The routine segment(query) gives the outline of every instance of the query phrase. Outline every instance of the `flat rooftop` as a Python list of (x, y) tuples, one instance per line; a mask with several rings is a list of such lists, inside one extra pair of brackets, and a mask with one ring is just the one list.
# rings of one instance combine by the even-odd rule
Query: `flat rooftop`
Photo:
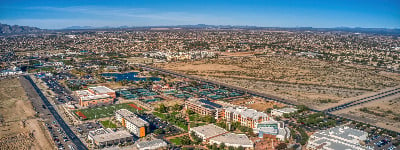
[(292, 113), (297, 111), (299, 109), (294, 108), (290, 108), (286, 107), (287, 108), (277, 109), (273, 110), (276, 111), (284, 113)]
[(84, 96), (80, 98), (84, 101), (87, 101), (99, 99), (108, 98), (112, 98), (112, 97), (106, 94), (102, 94), (100, 95), (96, 95)]
[(137, 147), (140, 148), (155, 147), (160, 147), (167, 146), (167, 143), (164, 141), (160, 139), (154, 139), (156, 140), (146, 141), (142, 141), (137, 143)]
[(229, 132), (224, 129), (213, 124), (210, 124), (206, 125), (190, 128), (190, 130), (196, 132), (196, 133), (204, 135), (205, 138), (209, 138), (217, 135), (219, 135), (227, 132)]
[(278, 134), (278, 132), (279, 130), (273, 127), (262, 127), (257, 130), (260, 132), (262, 132), (266, 134), (274, 134), (274, 135)]
[(210, 141), (216, 141), (227, 144), (231, 144), (246, 145), (253, 145), (253, 142), (244, 134), (237, 134), (231, 133), (227, 133), (216, 137), (211, 138)]
[(148, 122), (138, 117), (137, 115), (130, 111), (126, 109), (119, 109), (121, 110), (117, 110), (116, 113), (120, 114), (125, 120), (139, 127), (146, 126), (150, 125), (149, 124)]
[(88, 96), (95, 95), (93, 94), (87, 90), (79, 90), (74, 92), (76, 93), (78, 97)]
[(214, 110), (222, 107), (221, 105), (210, 101), (203, 98), (192, 98), (188, 99), (188, 102), (190, 102), (196, 105), (201, 106), (205, 108), (207, 108), (211, 110)]
[(89, 89), (93, 90), (95, 93), (100, 94), (104, 94), (112, 92), (116, 92), (115, 91), (107, 87), (103, 86), (98, 86), (94, 87), (89, 87)]
[(365, 132), (360, 130), (351, 128), (346, 126), (337, 126), (339, 127), (334, 127), (326, 130), (322, 130), (317, 132), (312, 135), (311, 141), (319, 145), (324, 145), (323, 147), (327, 148), (340, 149), (365, 149), (365, 147), (360, 145), (360, 140), (366, 140), (368, 133)]
[(95, 131), (90, 131), (89, 134), (94, 140), (100, 143), (108, 141), (116, 140), (124, 138), (129, 138), (134, 137), (127, 131), (123, 130), (117, 131), (115, 132), (110, 129), (106, 129), (100, 128), (102, 129), (93, 130)]
[(249, 118), (255, 119), (255, 120), (260, 118), (261, 117), (268, 117), (268, 115), (267, 114), (263, 112), (259, 112), (253, 109), (243, 108), (244, 107), (239, 107), (233, 108), (235, 107), (228, 107), (224, 110), (238, 114), (240, 114), (242, 116)]

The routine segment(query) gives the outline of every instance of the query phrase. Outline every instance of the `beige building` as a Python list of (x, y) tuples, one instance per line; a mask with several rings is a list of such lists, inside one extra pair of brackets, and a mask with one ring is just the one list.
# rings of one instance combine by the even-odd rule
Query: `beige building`
[(112, 131), (112, 130), (108, 128), (108, 129), (101, 128), (93, 131), (89, 131), (88, 138), (91, 142), (100, 148), (116, 145), (124, 143), (133, 142), (133, 136), (128, 132), (124, 130), (118, 131)]
[(146, 121), (140, 118), (135, 114), (126, 109), (121, 109), (116, 111), (116, 120), (117, 120), (132, 133), (139, 137), (143, 137), (146, 136), (146, 133), (149, 127), (149, 123)]

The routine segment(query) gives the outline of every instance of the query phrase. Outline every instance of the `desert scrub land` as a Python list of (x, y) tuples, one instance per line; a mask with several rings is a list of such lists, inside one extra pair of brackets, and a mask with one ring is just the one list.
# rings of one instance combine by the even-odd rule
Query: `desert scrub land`
[(12, 79), (4, 79), (0, 80), (0, 149), (24, 149), (22, 150), (31, 149), (54, 149), (50, 142), (45, 136), (46, 132), (42, 123), (35, 115), (35, 111), (34, 111), (30, 101), (28, 99), (23, 88), (20, 83), (19, 79), (16, 78)]
[(191, 75), (200, 76), (209, 79), (254, 90), (260, 92), (270, 94), (291, 100), (299, 104), (305, 104), (313, 107), (319, 109), (328, 105), (335, 104), (345, 99), (399, 85), (400, 81), (397, 74), (384, 74), (365, 67), (357, 67), (344, 64), (290, 56), (247, 56), (245, 57), (229, 57), (207, 60), (158, 64), (159, 67)]
[(257, 110), (257, 111), (261, 111), (263, 112), (268, 110), (269, 109), (273, 109), (274, 107), (281, 108), (286, 106), (285, 104), (279, 103), (272, 101), (266, 101), (260, 98), (255, 97), (252, 97), (248, 98), (244, 98), (236, 99), (231, 102), (229, 103), (231, 103), (238, 106), (242, 106)]
[(335, 114), (355, 119), (364, 122), (380, 127), (389, 129), (395, 131), (400, 132), (400, 109), (398, 109), (400, 106), (400, 96), (396, 95), (394, 96), (388, 97), (381, 100), (378, 100), (363, 104), (355, 107), (351, 107), (334, 113)]

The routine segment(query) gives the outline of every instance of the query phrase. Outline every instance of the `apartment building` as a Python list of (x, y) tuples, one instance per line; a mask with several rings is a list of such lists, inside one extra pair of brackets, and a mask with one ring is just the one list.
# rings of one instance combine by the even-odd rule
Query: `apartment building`
[(148, 132), (149, 127), (149, 123), (146, 121), (142, 119), (132, 112), (126, 109), (121, 109), (116, 111), (116, 121), (117, 119), (120, 123), (121, 121), (122, 126), (126, 127), (129, 131), (139, 137), (143, 137), (146, 136), (146, 132)]
[(246, 126), (252, 128), (258, 127), (257, 126), (257, 124), (262, 122), (270, 120), (269, 116), (265, 113), (263, 112), (259, 112), (253, 109), (249, 109), (244, 107), (225, 107), (227, 108), (220, 109), (218, 114), (219, 114), (218, 118), (220, 118), (224, 119), (228, 121), (235, 122), (240, 122), (242, 126)]
[(185, 108), (193, 111), (196, 113), (203, 115), (218, 116), (219, 109), (223, 108), (222, 107), (221, 105), (215, 103), (203, 98), (190, 98), (186, 101), (185, 102)]

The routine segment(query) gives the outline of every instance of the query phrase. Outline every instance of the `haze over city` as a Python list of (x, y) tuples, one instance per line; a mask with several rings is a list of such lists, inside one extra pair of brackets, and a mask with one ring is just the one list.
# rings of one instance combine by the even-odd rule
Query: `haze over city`
[(0, 23), (34, 26), (45, 29), (60, 29), (72, 26), (114, 27), (125, 26), (148, 26), (171, 25), (205, 24), (214, 25), (244, 25), (268, 27), (352, 27), (379, 28), (400, 28), (400, 2), (395, 0), (296, 0), (274, 1), (276, 0), (251, 0), (247, 1), (231, 0), (223, 0), (215, 1), (211, 0), (199, 1), (166, 1), (150, 0), (142, 1), (118, 0), (82, 1), (78, 0), (66, 1), (23, 1), (18, 0), (14, 1), (2, 1), (0, 4)]

